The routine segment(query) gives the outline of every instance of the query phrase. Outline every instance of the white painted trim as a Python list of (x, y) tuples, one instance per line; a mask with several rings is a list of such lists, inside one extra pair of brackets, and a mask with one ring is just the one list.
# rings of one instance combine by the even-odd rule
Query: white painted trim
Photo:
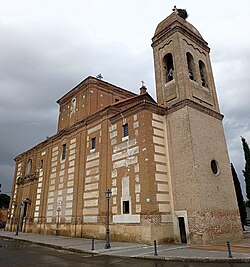
[(86, 223), (97, 223), (97, 216), (83, 216), (83, 221)]
[(166, 116), (164, 116), (163, 125), (164, 125), (164, 129), (165, 145), (167, 162), (166, 163), (167, 167), (167, 171), (168, 175), (167, 176), (168, 180), (169, 194), (170, 198), (170, 202), (172, 217), (174, 228), (174, 236), (177, 236), (177, 234), (179, 231), (177, 233), (176, 225), (174, 210), (174, 199), (173, 195), (172, 178), (172, 171), (170, 167), (171, 165), (169, 152), (171, 148), (171, 144), (170, 142), (171, 138), (170, 137), (170, 133), (169, 126), (167, 122)]
[(140, 223), (140, 215), (124, 214), (120, 215), (113, 215), (113, 223)]
[(129, 139), (129, 136), (124, 136), (126, 137), (122, 137), (122, 142), (123, 142)]

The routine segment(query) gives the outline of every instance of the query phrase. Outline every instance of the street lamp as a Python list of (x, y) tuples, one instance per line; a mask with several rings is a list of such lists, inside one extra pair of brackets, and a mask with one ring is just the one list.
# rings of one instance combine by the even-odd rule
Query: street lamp
[(110, 245), (109, 232), (110, 232), (109, 227), (109, 201), (111, 197), (112, 192), (111, 191), (109, 188), (106, 192), (105, 190), (105, 194), (107, 201), (107, 218), (106, 233), (106, 238), (105, 249), (107, 249), (111, 247)]
[(59, 205), (57, 208), (57, 214), (58, 212), (57, 216), (58, 214), (57, 221), (57, 226), (56, 235), (59, 235), (59, 226), (60, 216), (59, 218), (60, 214), (61, 208)]
[(19, 208), (19, 212), (17, 226), (15, 235), (17, 236), (18, 234), (20, 222), (21, 211), (23, 204), (21, 201)]

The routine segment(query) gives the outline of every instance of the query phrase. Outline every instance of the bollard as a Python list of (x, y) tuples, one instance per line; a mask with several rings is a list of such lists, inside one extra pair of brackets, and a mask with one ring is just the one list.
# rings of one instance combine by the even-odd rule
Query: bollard
[(231, 251), (230, 244), (230, 243), (231, 242), (227, 241), (228, 254), (228, 258), (233, 258)]
[(92, 238), (92, 248), (91, 249), (92, 251), (95, 250), (94, 245), (94, 238)]
[(154, 256), (158, 256), (157, 249), (156, 240), (154, 240)]

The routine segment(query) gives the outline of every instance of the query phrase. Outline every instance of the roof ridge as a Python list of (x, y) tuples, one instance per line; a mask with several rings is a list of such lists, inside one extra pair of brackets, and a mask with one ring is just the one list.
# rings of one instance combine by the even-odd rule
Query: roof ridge
[(108, 85), (112, 87), (117, 90), (122, 91), (128, 94), (132, 94), (135, 95), (137, 94), (133, 92), (125, 89), (123, 88), (103, 80), (96, 78), (92, 76), (88, 76), (83, 80), (72, 88), (71, 90), (66, 93), (60, 98), (55, 102), (59, 104), (60, 104), (61, 101), (68, 96), (74, 91), (82, 85), (88, 81), (94, 80), (96, 82), (103, 84)]

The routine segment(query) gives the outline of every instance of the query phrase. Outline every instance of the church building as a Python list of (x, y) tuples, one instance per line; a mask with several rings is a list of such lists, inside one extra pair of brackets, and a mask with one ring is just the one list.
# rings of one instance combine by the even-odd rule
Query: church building
[[(155, 74), (157, 102), (148, 93), (144, 84), (137, 94), (109, 83), (100, 78), (88, 77), (57, 101), (60, 106), (57, 133), (14, 158), (16, 163), (8, 222), (5, 230), (16, 231), (18, 225), (19, 230), (27, 233), (54, 234), (76, 237), (105, 239), (108, 221), (110, 241), (125, 241), (152, 244), (156, 240), (158, 244), (170, 242), (194, 244), (207, 244), (242, 238), (242, 228), (238, 209), (222, 122), (223, 116), (220, 112), (209, 54), (210, 50), (207, 43), (195, 27), (186, 20), (186, 11), (174, 8), (173, 12), (158, 25), (152, 40)], [(111, 190), (111, 195), (108, 200), (105, 194)]]

